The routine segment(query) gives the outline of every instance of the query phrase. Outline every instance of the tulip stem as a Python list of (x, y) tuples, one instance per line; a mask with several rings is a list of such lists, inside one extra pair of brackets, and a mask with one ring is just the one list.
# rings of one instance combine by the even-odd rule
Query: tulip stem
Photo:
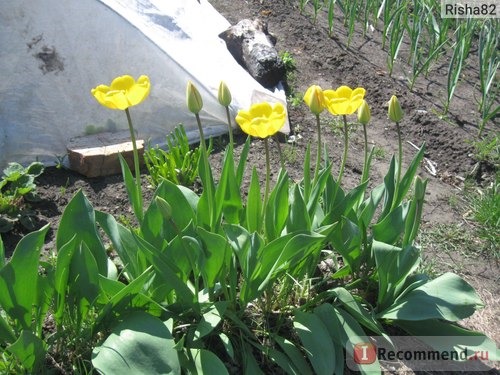
[(205, 155), (207, 155), (206, 145), (205, 143), (205, 139), (201, 123), (201, 120), (198, 113), (195, 114), (195, 115), (200, 136), (200, 146), (204, 152)]
[(232, 149), (234, 147), (234, 143), (232, 130), (230, 113), (229, 108), (228, 106), (225, 107), (226, 111), (227, 119), (228, 123), (229, 139), (229, 141)]
[(392, 208), (394, 208), (398, 201), (399, 188), (401, 175), (402, 163), (403, 158), (402, 145), (401, 133), (400, 129), (399, 122), (396, 122), (396, 126), (398, 138), (398, 159), (397, 163), (396, 176), (395, 187), (393, 203)]
[(345, 167), (347, 157), (348, 153), (348, 128), (346, 115), (343, 115), (344, 127), (343, 125), (344, 143), (344, 147), (342, 159), (337, 183), (339, 187), (340, 187)]
[(140, 172), (139, 157), (136, 142), (135, 132), (133, 126), (131, 116), (128, 108), (126, 108), (125, 111), (127, 118), (131, 139), (133, 148), (134, 168), (136, 184), (137, 195), (140, 203), (140, 207), (142, 207), (142, 193), (140, 176)]
[(369, 171), (368, 160), (368, 144), (367, 131), (366, 124), (361, 124), (363, 125), (364, 141), (364, 163), (361, 182), (364, 183), (368, 178)]
[(274, 139), (275, 143), (276, 142), (279, 155), (280, 159), (280, 163), (281, 169), (285, 170), (285, 162), (281, 148), (281, 146), (279, 140), (277, 136), (275, 136)]
[(264, 143), (266, 159), (266, 172), (265, 189), (264, 198), (263, 211), (263, 215), (265, 219), (266, 206), (267, 206), (269, 192), (270, 178), (270, 159), (268, 142), (268, 138), (264, 138)]
[(317, 153), (317, 157), (315, 170), (314, 177), (314, 181), (316, 181), (318, 176), (321, 162), (322, 142), (321, 137), (320, 116), (319, 114), (316, 114), (317, 135), (318, 135)]

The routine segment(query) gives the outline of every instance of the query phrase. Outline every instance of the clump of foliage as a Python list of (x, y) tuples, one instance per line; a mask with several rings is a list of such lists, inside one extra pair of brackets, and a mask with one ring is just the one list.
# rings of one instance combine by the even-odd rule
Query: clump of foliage
[(3, 174), (0, 180), (0, 233), (10, 231), (18, 221), (25, 227), (30, 230), (34, 230), (33, 219), (33, 214), (29, 209), (28, 202), (37, 200), (35, 178), (43, 172), (44, 168), (43, 164), (39, 162), (33, 162), (27, 168), (18, 163), (13, 162), (8, 164), (7, 168), (3, 170)]
[[(228, 366), (243, 374), (281, 373), (292, 374), (341, 374), (354, 354), (354, 345), (368, 342), (371, 334), (391, 340), (385, 327), (398, 327), (411, 335), (426, 336), (441, 335), (454, 336), (471, 357), (478, 350), (489, 350), (491, 360), (497, 360), (495, 343), (483, 334), (462, 329), (454, 323), (473, 314), (483, 304), (471, 286), (451, 272), (434, 278), (418, 271), (421, 250), (416, 241), (420, 223), (427, 182), (416, 175), (426, 149), (423, 145), (403, 171), (401, 153), (392, 157), (382, 182), (369, 189), (369, 168), (372, 152), (366, 151), (364, 173), (358, 186), (348, 191), (341, 184), (349, 142), (346, 116), (363, 106), (358, 122), (364, 125), (370, 121), (370, 111), (363, 99), (366, 90), (344, 87), (323, 91), (317, 86), (308, 93), (306, 102), (315, 115), (326, 109), (344, 118), (344, 151), (338, 177), (332, 173), (333, 166), (327, 155), (317, 154), (315, 173), (311, 175), (311, 151), (305, 153), (303, 179), (294, 182), (283, 167), (278, 173), (276, 184), (271, 187), (268, 140), (286, 121), (283, 104), (256, 103), (248, 110), (240, 110), (236, 119), (242, 130), (263, 140), (266, 152), (265, 188), (262, 195), (259, 174), (255, 167), (247, 171), (250, 136), (244, 146), (239, 160), (235, 161), (232, 141), (225, 150), (219, 181), (215, 181), (203, 141), (198, 167), (203, 190), (201, 194), (164, 178), (159, 184), (148, 207), (138, 206), (140, 192), (126, 163), (122, 163), (125, 185), (139, 225), (135, 228), (123, 226), (110, 214), (95, 210), (81, 191), (74, 196), (63, 213), (56, 236), (57, 260), (43, 263), (39, 258), (47, 226), (22, 238), (9, 262), (5, 260), (0, 242), (0, 371), (40, 373), (49, 365), (64, 372), (139, 373), (201, 374), (206, 373), (229, 374)], [(198, 118), (203, 104), (192, 84), (187, 91), (189, 108)], [(389, 104), (389, 117), (399, 127), (403, 113), (395, 96)], [(358, 367), (362, 373), (381, 373), (378, 360)], [(120, 269), (111, 261), (104, 245), (109, 240), (121, 263)], [(249, 171), (251, 176), (247, 194), (242, 194), (243, 176)], [(331, 264), (329, 272), (318, 272), (318, 264)], [(443, 350), (439, 343), (431, 340), (426, 343), (437, 350)], [(43, 330), (50, 317), (54, 327), (50, 332)]]
[(166, 137), (168, 150), (164, 150), (158, 146), (149, 148), (145, 150), (144, 157), (150, 179), (153, 185), (157, 186), (165, 179), (170, 181), (178, 185), (188, 186), (192, 186), (198, 176), (198, 165), (200, 157), (200, 147), (190, 147), (185, 130), (182, 124), (175, 128), (173, 132)]

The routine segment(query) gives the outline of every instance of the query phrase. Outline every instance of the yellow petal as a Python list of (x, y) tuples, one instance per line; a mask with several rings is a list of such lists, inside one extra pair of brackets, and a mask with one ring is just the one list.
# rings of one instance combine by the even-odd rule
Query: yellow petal
[(236, 117), (236, 121), (244, 132), (252, 136), (262, 138), (266, 138), (274, 134), (282, 128), (286, 120), (286, 112), (284, 106), (279, 103), (274, 104), (272, 107), (270, 103), (265, 102), (261, 103), (257, 103), (253, 105), (247, 110), (240, 110)]
[(130, 87), (126, 95), (128, 99), (130, 106), (136, 105), (140, 103), (149, 95), (150, 89), (150, 82), (148, 76), (140, 76), (136, 83)]
[(111, 109), (115, 109), (124, 110), (131, 106), (141, 103), (148, 95), (150, 91), (150, 82), (148, 77), (144, 75), (140, 76), (137, 82), (129, 75), (115, 77), (110, 86), (100, 85), (90, 91), (92, 94), (101, 105)]
[(324, 91), (324, 95), (327, 108), (332, 114), (337, 115), (349, 115), (354, 113), (358, 109), (362, 102), (365, 94), (365, 88), (357, 88), (354, 90), (347, 86), (342, 86), (335, 90), (328, 90)]

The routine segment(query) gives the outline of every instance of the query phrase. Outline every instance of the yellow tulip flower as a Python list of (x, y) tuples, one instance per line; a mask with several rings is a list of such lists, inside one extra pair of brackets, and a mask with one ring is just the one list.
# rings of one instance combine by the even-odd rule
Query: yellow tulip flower
[(362, 102), (364, 98), (365, 92), (366, 92), (364, 88), (357, 88), (353, 90), (349, 87), (345, 86), (341, 86), (336, 90), (327, 90), (323, 91), (324, 96), (327, 109), (334, 115), (349, 115), (354, 113), (358, 109)]
[(286, 112), (284, 106), (280, 103), (276, 103), (273, 105), (267, 102), (253, 104), (248, 110), (240, 110), (236, 117), (236, 121), (244, 132), (252, 136), (262, 138), (266, 138), (273, 135), (281, 129), (285, 123), (286, 117)]
[(320, 86), (316, 85), (311, 85), (307, 90), (303, 98), (304, 102), (308, 105), (310, 109), (313, 114), (318, 115), (325, 109), (325, 100), (324, 96), (323, 91)]
[(150, 81), (148, 76), (142, 74), (135, 82), (134, 78), (129, 75), (124, 75), (114, 79), (110, 86), (100, 85), (91, 90), (92, 94), (100, 104), (108, 108), (113, 109), (125, 110), (130, 107), (141, 103), (148, 95), (150, 91)]

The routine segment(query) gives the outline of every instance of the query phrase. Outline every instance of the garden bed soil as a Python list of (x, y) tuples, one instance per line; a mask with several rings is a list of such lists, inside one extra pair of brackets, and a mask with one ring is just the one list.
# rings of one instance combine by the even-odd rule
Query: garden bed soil
[[(328, 36), (326, 16), (323, 11), (313, 24), (310, 8), (303, 15), (291, 1), (212, 0), (212, 4), (233, 24), (245, 18), (254, 19), (258, 17), (266, 21), (270, 30), (277, 38), (276, 50), (289, 52), (294, 59), (296, 68), (287, 84), (299, 99), (310, 85), (316, 84), (325, 89), (344, 85), (366, 88), (366, 99), (371, 107), (372, 119), (367, 131), (370, 143), (380, 151), (374, 160), (371, 175), (371, 186), (379, 184), (386, 173), (391, 156), (397, 149), (397, 135), (395, 126), (387, 119), (387, 102), (392, 95), (397, 95), (405, 112), (402, 127), (405, 166), (416, 153), (414, 145), (420, 147), (425, 141), (427, 162), (422, 165), (419, 173), (421, 177), (429, 179), (423, 216), (422, 231), (429, 231), (439, 226), (454, 226), (464, 232), (474, 232), (475, 225), (453, 201), (460, 200), (464, 180), (470, 178), (479, 184), (487, 184), (494, 174), (493, 166), (476, 160), (471, 142), (476, 138), (480, 119), (477, 110), (477, 63), (472, 56), (465, 68), (448, 115), (440, 116), (443, 110), (441, 98), (445, 97), (447, 60), (443, 57), (442, 64), (435, 66), (428, 78), (419, 78), (412, 92), (408, 88), (409, 67), (405, 63), (405, 52), (408, 46), (403, 44), (401, 55), (391, 76), (387, 71), (386, 62), (387, 53), (381, 49), (381, 33), (375, 29), (364, 36), (356, 30), (347, 48), (347, 36), (341, 20), (337, 18), (332, 39)], [(51, 229), (47, 237), (46, 253), (55, 252), (55, 235), (62, 212), (75, 193), (81, 189), (96, 209), (107, 212), (124, 221), (134, 220), (121, 175), (96, 178), (85, 178), (77, 173), (63, 168), (50, 167), (37, 179), (38, 191), (41, 201), (32, 205), (39, 226), (50, 222)], [(462, 250), (473, 248), (470, 243), (465, 243), (454, 252), (444, 251), (439, 244), (430, 242), (422, 250), (424, 263), (432, 265), (432, 271), (438, 274), (448, 271), (456, 272), (475, 287), (485, 303), (484, 308), (462, 323), (468, 328), (484, 332), (498, 343), (500, 339), (499, 265), (496, 259), (480, 252), (469, 253)], [(315, 118), (303, 103), (295, 107), (289, 99), (288, 112), (292, 134), (303, 137), (292, 146), (284, 137), (281, 145), (286, 157), (286, 168), (293, 179), (300, 180), (307, 143), (311, 143), (312, 156), (316, 151), (316, 127)], [(352, 125), (350, 129), (350, 150), (343, 183), (348, 189), (359, 184), (363, 162), (363, 133), (359, 126)], [(342, 150), (342, 136), (331, 114), (322, 113), (322, 136), (333, 164), (333, 174), (338, 172)], [(261, 171), (266, 169), (262, 141), (252, 140), (247, 165)], [(2, 236), (8, 255), (25, 232), (19, 228)], [(150, 198), (153, 191), (143, 170), (143, 185), (146, 203)], [(222, 152), (215, 152), (211, 157), (211, 163), (216, 171), (220, 168)], [(279, 164), (278, 152), (275, 145), (272, 150), (273, 170), (277, 171)], [(238, 135), (235, 153), (237, 159), (246, 137)], [(492, 132), (497, 126), (494, 119), (485, 131)], [(431, 162), (436, 171), (428, 166)]]

